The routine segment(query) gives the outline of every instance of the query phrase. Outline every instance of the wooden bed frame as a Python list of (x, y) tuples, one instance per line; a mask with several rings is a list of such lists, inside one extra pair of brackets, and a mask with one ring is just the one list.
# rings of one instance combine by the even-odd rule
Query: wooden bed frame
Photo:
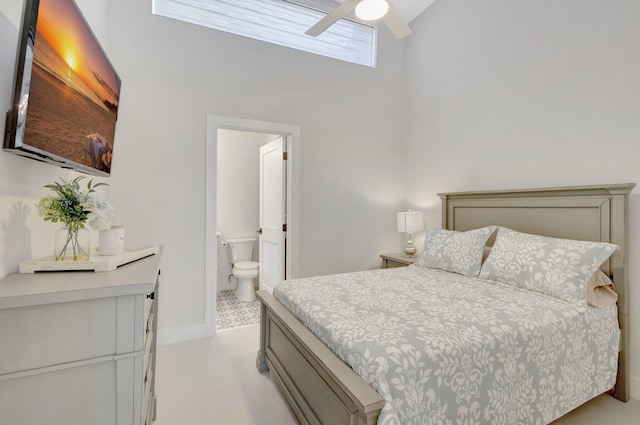
[[(612, 276), (619, 296), (618, 309), (621, 337), (617, 383), (611, 394), (620, 400), (629, 401), (629, 392), (627, 355), (629, 342), (629, 310), (627, 269), (627, 227), (628, 195), (636, 184), (609, 185), (475, 192), (441, 193), (443, 228), (463, 231), (490, 225), (501, 225), (519, 231), (561, 238), (610, 242), (619, 245), (620, 249), (602, 266), (602, 270)], [(374, 425), (385, 400), (306, 328), (267, 291), (258, 291), (258, 297), (261, 302), (261, 342), (256, 363), (259, 371), (269, 370), (301, 423), (319, 425)]]

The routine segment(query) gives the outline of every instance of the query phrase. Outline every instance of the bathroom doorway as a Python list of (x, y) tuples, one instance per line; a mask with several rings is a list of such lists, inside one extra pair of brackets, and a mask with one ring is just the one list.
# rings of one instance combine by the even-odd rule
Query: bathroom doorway
[[(259, 209), (260, 189), (259, 180), (261, 156), (259, 148), (278, 138), (282, 138), (287, 154), (282, 166), (285, 183), (282, 187), (282, 198), (287, 200), (283, 209), (286, 230), (283, 234), (283, 277), (294, 277), (297, 272), (297, 259), (293, 252), (293, 247), (297, 246), (297, 198), (296, 193), (297, 157), (299, 146), (299, 127), (290, 125), (214, 116), (208, 116), (207, 124), (206, 245), (207, 266), (205, 272), (206, 289), (205, 308), (208, 333), (213, 334), (218, 330), (249, 324), (258, 317), (259, 305), (238, 301), (235, 297), (237, 278), (231, 275), (231, 250), (225, 239), (255, 238), (252, 260), (269, 261), (259, 257)], [(217, 323), (217, 303), (220, 299), (226, 303), (222, 308), (233, 316)]]
[[(271, 279), (279, 281), (284, 279), (285, 244), (277, 243), (286, 239), (282, 228), (286, 223), (282, 208), (286, 195), (286, 186), (281, 185), (284, 166), (282, 151), (270, 147), (286, 145), (285, 137), (277, 134), (219, 128), (218, 133), (217, 156), (217, 235), (218, 239), (217, 274), (217, 330), (225, 330), (259, 323), (259, 302), (255, 299), (253, 287), (259, 283), (260, 289), (265, 289), (264, 270), (276, 275)], [(263, 223), (263, 201), (267, 207), (276, 203), (276, 216), (273, 220), (277, 225), (266, 227)], [(263, 168), (275, 168), (275, 174), (281, 174), (265, 181), (263, 177)], [(271, 166), (264, 167), (263, 152), (267, 147), (272, 154), (267, 157)], [(240, 272), (236, 271), (240, 263), (244, 267)], [(238, 275), (245, 276), (241, 285)], [(265, 240), (274, 240), (274, 243), (265, 244)], [(279, 180), (278, 184), (269, 180)]]
[[(259, 205), (261, 195), (260, 178), (260, 148), (281, 136), (276, 134), (225, 129), (218, 129), (217, 162), (217, 232), (220, 232), (221, 244), (227, 239), (241, 239), (256, 238), (251, 258), (239, 258), (238, 261), (258, 261), (260, 256), (258, 234), (260, 228)], [(236, 285), (235, 278), (231, 276), (231, 267), (230, 248), (228, 244), (218, 245), (218, 291), (234, 289)], [(287, 196), (279, 193), (275, 196)]]

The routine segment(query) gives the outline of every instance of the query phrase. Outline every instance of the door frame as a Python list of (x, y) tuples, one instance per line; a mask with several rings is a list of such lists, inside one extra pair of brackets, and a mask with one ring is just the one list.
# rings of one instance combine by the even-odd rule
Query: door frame
[(216, 332), (217, 265), (217, 255), (218, 251), (217, 238), (217, 163), (218, 129), (223, 129), (275, 134), (285, 137), (287, 149), (286, 175), (287, 183), (286, 191), (287, 201), (286, 207), (287, 223), (286, 276), (290, 278), (298, 277), (299, 259), (296, 253), (299, 246), (299, 163), (301, 146), (300, 127), (295, 125), (224, 116), (207, 115), (206, 132), (206, 142), (205, 213), (205, 283), (204, 294), (205, 332), (207, 336), (214, 336)]

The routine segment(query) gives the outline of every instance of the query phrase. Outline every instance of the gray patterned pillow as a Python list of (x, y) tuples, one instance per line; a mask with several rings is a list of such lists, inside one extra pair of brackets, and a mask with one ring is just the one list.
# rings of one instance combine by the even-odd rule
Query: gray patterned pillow
[(500, 227), (494, 244), (490, 254), (482, 267), (479, 277), (501, 282), (556, 298), (576, 306), (582, 311), (586, 310), (586, 284), (595, 271), (620, 247), (607, 243), (559, 239), (523, 233)]
[(422, 254), (415, 264), (420, 267), (433, 268), (470, 276), (479, 276), (483, 254), (486, 243), (495, 230), (497, 226), (489, 226), (483, 228), (462, 232), (439, 229), (431, 230), (427, 232)]

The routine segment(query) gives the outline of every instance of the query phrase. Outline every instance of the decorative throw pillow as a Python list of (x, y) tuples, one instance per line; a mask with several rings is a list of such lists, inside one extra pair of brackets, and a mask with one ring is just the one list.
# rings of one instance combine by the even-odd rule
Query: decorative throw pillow
[(603, 308), (616, 303), (618, 299), (618, 295), (615, 291), (615, 287), (609, 276), (608, 276), (600, 270), (597, 270), (588, 281), (586, 291), (587, 301), (590, 306), (598, 308)]
[(579, 241), (546, 237), (518, 232), (500, 227), (491, 253), (482, 267), (479, 277), (505, 283), (553, 297), (574, 305), (582, 311), (586, 310), (586, 285), (589, 279), (605, 260), (619, 248), (617, 245), (601, 242)]
[(430, 230), (426, 234), (423, 251), (415, 264), (422, 267), (438, 269), (470, 276), (479, 276), (483, 254), (486, 243), (495, 230), (497, 226), (489, 226), (483, 228), (462, 232), (439, 229)]

